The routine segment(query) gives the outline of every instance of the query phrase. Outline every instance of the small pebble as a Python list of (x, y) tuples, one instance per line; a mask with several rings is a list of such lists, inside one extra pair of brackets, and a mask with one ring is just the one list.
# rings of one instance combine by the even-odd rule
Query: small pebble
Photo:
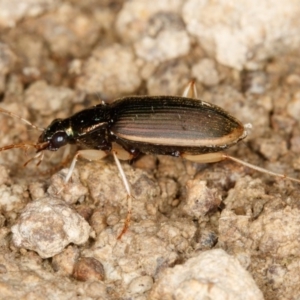
[(104, 271), (103, 264), (94, 258), (90, 257), (83, 257), (78, 260), (74, 267), (73, 276), (76, 279), (80, 281), (84, 281), (93, 280), (103, 281), (105, 276)]
[(133, 294), (141, 294), (151, 289), (153, 284), (153, 280), (151, 276), (141, 276), (132, 280), (129, 286), (129, 291)]

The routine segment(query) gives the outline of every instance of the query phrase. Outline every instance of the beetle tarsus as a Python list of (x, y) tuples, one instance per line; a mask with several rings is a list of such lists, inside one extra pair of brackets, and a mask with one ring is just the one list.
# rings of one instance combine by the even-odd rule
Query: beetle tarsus
[(123, 184), (127, 193), (127, 215), (124, 226), (121, 232), (118, 237), (118, 239), (121, 239), (122, 235), (126, 232), (129, 226), (131, 217), (132, 209), (132, 195), (130, 185), (128, 181), (126, 176), (119, 159), (116, 152), (114, 151), (112, 151), (119, 173), (123, 182)]
[(249, 168), (260, 172), (266, 174), (276, 177), (278, 177), (282, 179), (286, 179), (297, 183), (300, 183), (300, 179), (295, 179), (297, 178), (290, 177), (285, 174), (277, 173), (260, 167), (244, 161), (226, 154), (227, 153), (222, 153), (223, 159), (228, 159), (240, 164)]
[[(123, 228), (120, 234), (119, 234), (117, 238), (119, 241), (122, 237), (127, 231), (130, 225), (131, 217), (131, 210), (129, 210), (128, 209), (127, 214)], [(130, 195), (129, 197), (131, 197)]]

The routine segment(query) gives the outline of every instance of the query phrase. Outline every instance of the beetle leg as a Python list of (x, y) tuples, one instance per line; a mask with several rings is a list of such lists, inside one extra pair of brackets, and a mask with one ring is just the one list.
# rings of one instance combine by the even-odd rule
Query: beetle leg
[[(127, 211), (127, 215), (124, 226), (121, 232), (118, 237), (119, 240), (128, 229), (131, 217), (132, 205), (132, 196), (131, 192), (130, 185), (127, 179), (124, 171), (121, 165), (120, 160), (128, 160), (132, 159), (132, 155), (122, 147), (115, 143), (113, 143), (112, 153), (118, 169), (127, 194), (127, 202), (128, 206)], [(67, 183), (71, 177), (77, 161), (79, 157), (81, 157), (91, 161), (100, 160), (106, 156), (107, 156), (107, 152), (100, 150), (79, 150), (75, 155), (70, 166), (68, 173), (65, 179), (65, 183)]]
[(116, 143), (112, 143), (112, 153), (123, 182), (123, 184), (127, 193), (127, 215), (125, 221), (124, 226), (121, 232), (118, 236), (117, 239), (121, 239), (122, 235), (126, 232), (129, 226), (131, 218), (132, 210), (132, 195), (130, 185), (120, 162), (120, 160), (131, 160), (134, 156), (123, 148), (123, 147)]
[(127, 193), (127, 215), (125, 221), (124, 226), (121, 232), (118, 236), (117, 239), (120, 239), (122, 236), (127, 230), (129, 226), (131, 217), (132, 209), (132, 196), (129, 182), (128, 181), (124, 171), (121, 165), (118, 155), (118, 153), (113, 150), (112, 152), (118, 169), (125, 188)]
[(198, 98), (197, 91), (196, 87), (195, 80), (191, 80), (186, 87), (183, 92), (182, 97), (197, 98)]
[(24, 167), (25, 167), (32, 161), (39, 158), (38, 163), (37, 161), (36, 166), (39, 166), (43, 159), (44, 155), (43, 151), (39, 152), (33, 157), (28, 160), (24, 163)]
[(112, 144), (112, 152), (116, 154), (118, 159), (123, 160), (129, 160), (133, 159), (133, 155), (127, 151), (121, 146), (118, 144), (114, 142)]
[(228, 157), (222, 152), (217, 152), (215, 153), (211, 153), (195, 155), (191, 154), (184, 154), (186, 153), (181, 154), (182, 157), (188, 160), (200, 163), (211, 163), (220, 161), (225, 159)]
[[(106, 156), (107, 156), (107, 153), (104, 151), (98, 150), (88, 149), (86, 150), (80, 150), (76, 152), (69, 168), (69, 170), (64, 180), (65, 184), (67, 184), (71, 177), (75, 167), (77, 161), (79, 157), (81, 157), (91, 161), (96, 160), (100, 160)], [(59, 191), (58, 190), (56, 194), (60, 194), (60, 192), (65, 188), (63, 187)]]
[(223, 154), (224, 159), (229, 159), (235, 162), (240, 164), (257, 171), (267, 174), (284, 179), (287, 179), (295, 182), (300, 183), (300, 180), (292, 177), (287, 176), (286, 174), (282, 174), (274, 172), (268, 170), (255, 165), (249, 163), (234, 157), (228, 155), (224, 153)]
[(91, 161), (98, 160), (100, 160), (107, 156), (107, 154), (105, 151), (89, 149), (87, 150), (83, 150), (77, 151), (73, 159), (66, 177), (65, 179), (65, 183), (67, 183), (71, 177), (71, 176), (73, 172), (77, 161), (79, 157), (81, 157)]
[(287, 175), (274, 172), (268, 170), (249, 163), (221, 152), (215, 152), (217, 153), (212, 153), (196, 155), (188, 154), (182, 154), (181, 156), (186, 159), (192, 161), (200, 163), (211, 163), (216, 162), (227, 159), (231, 160), (239, 164), (247, 167), (254, 170), (270, 175), (284, 179), (287, 179), (295, 182), (300, 183), (300, 180), (298, 179), (287, 176)]

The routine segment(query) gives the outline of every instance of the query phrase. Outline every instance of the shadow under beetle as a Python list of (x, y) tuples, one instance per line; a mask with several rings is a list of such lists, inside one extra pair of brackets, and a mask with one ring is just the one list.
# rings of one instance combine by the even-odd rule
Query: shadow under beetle
[(190, 81), (181, 97), (171, 96), (135, 96), (125, 97), (115, 101), (109, 105), (103, 103), (81, 111), (66, 119), (56, 119), (45, 129), (35, 126), (28, 121), (4, 109), (0, 109), (1, 112), (17, 118), (25, 122), (34, 128), (42, 131), (37, 143), (23, 143), (10, 145), (0, 148), (0, 151), (16, 148), (21, 148), (25, 149), (33, 147), (37, 150), (37, 154), (25, 164), (37, 158), (39, 165), (43, 158), (43, 150), (55, 151), (68, 144), (76, 144), (87, 149), (77, 151), (64, 181), (69, 181), (79, 156), (88, 160), (99, 160), (112, 153), (121, 176), (128, 197), (128, 212), (123, 229), (118, 238), (126, 232), (130, 221), (132, 205), (132, 198), (130, 186), (121, 165), (120, 160), (130, 160), (136, 157), (141, 153), (168, 155), (184, 158), (194, 162), (203, 163), (217, 162), (225, 159), (229, 159), (258, 171), (300, 183), (300, 180), (281, 174), (272, 172), (230, 156), (222, 151), (236, 144), (247, 136), (247, 130), (251, 125), (245, 125), (218, 106), (197, 99), (197, 94), (194, 81)]

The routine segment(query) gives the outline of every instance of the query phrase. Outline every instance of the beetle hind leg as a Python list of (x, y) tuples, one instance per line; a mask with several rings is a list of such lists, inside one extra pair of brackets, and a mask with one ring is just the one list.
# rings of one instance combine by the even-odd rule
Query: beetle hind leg
[(300, 179), (295, 178), (287, 176), (288, 175), (284, 174), (273, 172), (264, 168), (262, 168), (258, 166), (252, 164), (239, 159), (228, 155), (224, 153), (223, 154), (224, 159), (228, 159), (245, 166), (249, 168), (257, 171), (263, 173), (276, 177), (278, 177), (282, 179), (286, 179), (297, 183), (299, 184), (300, 183)]
[(218, 162), (228, 158), (228, 156), (222, 152), (214, 152), (216, 153), (198, 154), (187, 154), (185, 153), (181, 154), (182, 157), (188, 160), (199, 163), (209, 163)]
[(300, 179), (298, 179), (291, 177), (287, 176), (287, 175), (274, 172), (268, 170), (252, 164), (231, 156), (223, 152), (215, 152), (217, 153), (198, 154), (200, 155), (187, 154), (183, 153), (181, 156), (186, 159), (194, 162), (201, 163), (209, 163), (218, 162), (227, 159), (244, 166), (259, 172), (267, 174), (272, 176), (281, 178), (282, 179), (286, 179), (295, 182), (300, 183)]

